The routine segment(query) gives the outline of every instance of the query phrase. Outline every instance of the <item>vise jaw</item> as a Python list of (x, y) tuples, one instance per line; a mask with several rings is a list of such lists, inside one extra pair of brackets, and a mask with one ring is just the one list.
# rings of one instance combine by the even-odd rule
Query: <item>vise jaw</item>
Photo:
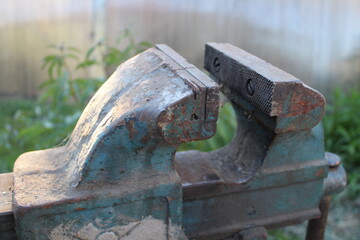
[[(320, 124), (325, 108), (325, 99), (320, 93), (304, 84), (297, 78), (242, 50), (229, 44), (207, 43), (205, 51), (205, 67), (219, 85), (221, 90), (232, 103), (237, 119), (237, 131), (232, 142), (220, 149), (210, 152), (189, 151), (176, 153), (175, 168), (183, 183), (183, 226), (188, 237), (196, 239), (224, 239), (232, 236), (241, 230), (260, 227), (276, 228), (298, 223), (320, 216), (319, 203), (324, 194), (329, 194), (329, 187), (323, 186), (329, 167), (325, 154), (322, 128)], [(342, 174), (338, 175), (337, 184), (332, 183), (324, 185), (336, 186), (337, 190), (343, 189), (346, 184), (346, 175), (340, 165), (339, 170)]]
[(218, 109), (219, 93), (217, 85), (204, 74), (171, 49), (165, 45), (159, 45), (123, 63), (93, 97), (82, 114), (66, 146), (23, 154), (17, 159), (14, 169), (14, 188), (13, 207), (16, 223), (16, 230), (20, 239), (177, 239), (186, 239), (181, 230), (182, 216), (182, 188), (180, 179), (173, 166), (173, 158), (180, 143), (210, 138), (215, 132)]

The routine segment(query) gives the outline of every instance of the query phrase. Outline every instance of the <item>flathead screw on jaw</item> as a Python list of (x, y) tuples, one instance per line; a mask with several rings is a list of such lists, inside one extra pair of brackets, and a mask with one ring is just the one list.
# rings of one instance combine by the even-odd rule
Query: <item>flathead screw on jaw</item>
[(247, 93), (251, 96), (253, 96), (255, 91), (255, 87), (252, 79), (248, 79), (246, 83), (246, 89)]
[(221, 67), (220, 61), (218, 57), (216, 57), (215, 59), (214, 57), (213, 65), (215, 72), (219, 72)]

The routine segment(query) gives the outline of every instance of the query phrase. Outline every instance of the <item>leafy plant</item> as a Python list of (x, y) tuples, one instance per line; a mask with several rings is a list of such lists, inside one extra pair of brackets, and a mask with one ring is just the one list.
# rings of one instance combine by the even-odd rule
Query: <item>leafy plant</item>
[(298, 240), (300, 239), (296, 234), (289, 232), (284, 231), (284, 229), (277, 229), (273, 230), (270, 230), (269, 233), (269, 240)]
[[(40, 89), (45, 89), (45, 92), (41, 95), (39, 99), (41, 103), (50, 102), (52, 108), (65, 107), (68, 105), (75, 106), (82, 108), (85, 106), (91, 96), (102, 84), (105, 79), (113, 72), (114, 68), (131, 57), (139, 53), (152, 46), (150, 43), (146, 42), (135, 43), (135, 40), (129, 30), (125, 30), (124, 34), (119, 37), (116, 42), (119, 45), (125, 42), (124, 49), (117, 48), (104, 42), (99, 42), (88, 49), (83, 57), (77, 48), (51, 45), (50, 48), (55, 49), (57, 53), (45, 56), (43, 67), (47, 69), (49, 79), (40, 86)], [(89, 71), (97, 67), (103, 73), (101, 76), (95, 77), (79, 76), (79, 72), (88, 73), (84, 75), (89, 75)], [(74, 68), (70, 68), (74, 63), (71, 65), (70, 61), (75, 61), (76, 64)]]
[(186, 143), (180, 146), (179, 151), (192, 150), (194, 149), (206, 152), (214, 150), (224, 146), (231, 141), (234, 136), (237, 124), (234, 110), (232, 107), (231, 103), (225, 103), (221, 109), (220, 108), (219, 117), (217, 123), (217, 130), (215, 135), (211, 138), (206, 140)]
[(342, 160), (347, 172), (349, 183), (348, 193), (351, 199), (360, 195), (360, 118), (360, 92), (356, 87), (347, 92), (337, 87), (334, 92), (334, 97), (332, 104), (328, 104), (326, 114), (323, 121), (325, 137), (325, 143), (327, 151), (333, 152), (341, 156)]
[[(116, 42), (117, 45), (123, 45), (123, 48), (117, 48), (105, 42), (99, 42), (82, 54), (80, 50), (74, 47), (58, 46), (53, 45), (49, 46), (53, 53), (43, 58), (43, 68), (47, 71), (48, 79), (40, 86), (41, 94), (37, 101), (33, 101), (1, 102), (0, 121), (4, 127), (0, 129), (0, 172), (7, 172), (12, 170), (13, 163), (20, 154), (24, 152), (52, 147), (59, 144), (63, 144), (75, 125), (83, 109), (91, 97), (102, 84), (107, 77), (106, 73), (111, 69), (125, 61), (129, 58), (151, 46), (151, 44), (144, 42), (136, 43), (130, 31), (126, 30), (119, 38)], [(96, 76), (93, 76), (93, 72), (97, 72)]]

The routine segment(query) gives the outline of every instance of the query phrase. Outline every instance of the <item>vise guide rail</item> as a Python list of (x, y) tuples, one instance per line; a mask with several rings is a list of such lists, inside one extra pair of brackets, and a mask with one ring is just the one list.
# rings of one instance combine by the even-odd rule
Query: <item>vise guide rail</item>
[[(346, 185), (346, 175), (340, 164), (329, 167), (329, 162), (333, 162), (337, 155), (325, 154), (320, 122), (324, 113), (325, 99), (320, 93), (303, 84), (300, 80), (244, 51), (229, 44), (207, 43), (205, 51), (205, 68), (212, 74), (213, 80), (166, 45), (158, 45), (132, 58), (121, 65), (92, 98), (80, 118), (66, 145), (50, 149), (25, 153), (17, 159), (13, 173), (0, 174), (0, 239), (179, 239), (250, 239), (260, 236), (266, 238), (266, 229), (282, 227), (322, 216), (318, 205), (325, 196), (340, 190)], [(206, 139), (215, 135), (219, 106), (220, 90), (232, 103), (236, 114), (238, 126), (235, 138), (225, 147), (207, 153), (196, 151), (176, 152), (181, 143)]]

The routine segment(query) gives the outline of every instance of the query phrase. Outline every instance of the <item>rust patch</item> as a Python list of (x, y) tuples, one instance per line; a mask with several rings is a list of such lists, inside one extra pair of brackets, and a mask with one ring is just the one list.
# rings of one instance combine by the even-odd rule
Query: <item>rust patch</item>
[(78, 207), (79, 208), (75, 208), (74, 211), (79, 211), (86, 210), (86, 208)]
[(142, 137), (141, 140), (142, 143), (145, 144), (148, 142), (149, 138), (149, 137), (150, 136), (146, 135)]
[(135, 128), (134, 127), (134, 119), (132, 119), (126, 123), (126, 128), (128, 129), (129, 133), (129, 138), (132, 139), (134, 138), (134, 134), (138, 133), (137, 132)]
[(324, 177), (324, 172), (325, 172), (323, 168), (320, 168), (315, 174), (315, 176), (320, 177)]

